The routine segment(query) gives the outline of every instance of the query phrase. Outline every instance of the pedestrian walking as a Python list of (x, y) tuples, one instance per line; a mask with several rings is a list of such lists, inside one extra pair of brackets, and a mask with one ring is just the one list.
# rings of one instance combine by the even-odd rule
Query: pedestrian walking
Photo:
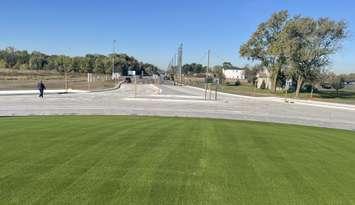
[(39, 91), (39, 97), (42, 98), (43, 98), (44, 94), (44, 91), (46, 88), (43, 82), (42, 83), (42, 79), (37, 85), (37, 87)]

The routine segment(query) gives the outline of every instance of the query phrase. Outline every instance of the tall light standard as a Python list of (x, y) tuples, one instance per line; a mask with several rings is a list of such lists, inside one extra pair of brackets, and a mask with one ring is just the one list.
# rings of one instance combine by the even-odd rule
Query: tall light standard
[(209, 50), (208, 50), (208, 60), (205, 76), (205, 100), (207, 100), (207, 96), (208, 84), (208, 75), (210, 64), (210, 55), (211, 51)]
[(182, 61), (183, 55), (182, 57), (183, 53), (183, 44), (181, 43), (178, 49), (178, 57), (177, 62), (178, 60), (179, 77), (180, 85), (182, 84)]
[(115, 75), (114, 77), (115, 69), (115, 61), (116, 47), (116, 40), (113, 40), (113, 47), (112, 62), (112, 77), (114, 80)]

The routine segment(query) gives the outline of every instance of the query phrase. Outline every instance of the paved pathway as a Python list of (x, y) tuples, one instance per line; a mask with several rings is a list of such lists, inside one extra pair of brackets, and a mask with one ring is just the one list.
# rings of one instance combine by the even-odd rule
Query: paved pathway
[(304, 101), (297, 101), (291, 104), (285, 102), (279, 98), (260, 98), (222, 94), (218, 94), (218, 101), (205, 101), (203, 90), (196, 88), (166, 85), (155, 86), (153, 85), (137, 85), (136, 90), (133, 84), (123, 84), (120, 89), (111, 91), (94, 93), (56, 94), (45, 96), (44, 100), (38, 98), (34, 95), (14, 96), (0, 96), (0, 116), (37, 115), (47, 115), (74, 114), (89, 115), (93, 114), (102, 115), (145, 115), (201, 117), (231, 119), (236, 119), (275, 122), (297, 124), (344, 129), (355, 130), (355, 106), (346, 106), (321, 103), (316, 103)]

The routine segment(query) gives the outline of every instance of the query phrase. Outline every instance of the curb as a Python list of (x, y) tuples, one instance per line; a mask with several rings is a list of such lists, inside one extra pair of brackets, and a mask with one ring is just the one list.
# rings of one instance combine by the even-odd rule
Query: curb
[(111, 91), (119, 89), (121, 86), (125, 81), (120, 81), (122, 82), (118, 82), (118, 84), (112, 88), (102, 89), (98, 90), (88, 91), (89, 93), (102, 92)]

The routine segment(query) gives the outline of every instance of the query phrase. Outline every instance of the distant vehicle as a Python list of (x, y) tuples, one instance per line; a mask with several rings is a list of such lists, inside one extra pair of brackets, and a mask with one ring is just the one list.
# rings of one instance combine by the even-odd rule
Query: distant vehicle
[(136, 71), (132, 70), (129, 70), (128, 72), (128, 76), (135, 76), (136, 75)]
[(325, 83), (320, 86), (324, 89), (331, 89), (332, 88), (330, 84), (326, 83)]
[(126, 77), (125, 80), (126, 83), (131, 83), (131, 78), (130, 77)]
[(350, 85), (348, 86), (355, 85), (355, 80), (352, 80), (344, 82), (345, 85)]

